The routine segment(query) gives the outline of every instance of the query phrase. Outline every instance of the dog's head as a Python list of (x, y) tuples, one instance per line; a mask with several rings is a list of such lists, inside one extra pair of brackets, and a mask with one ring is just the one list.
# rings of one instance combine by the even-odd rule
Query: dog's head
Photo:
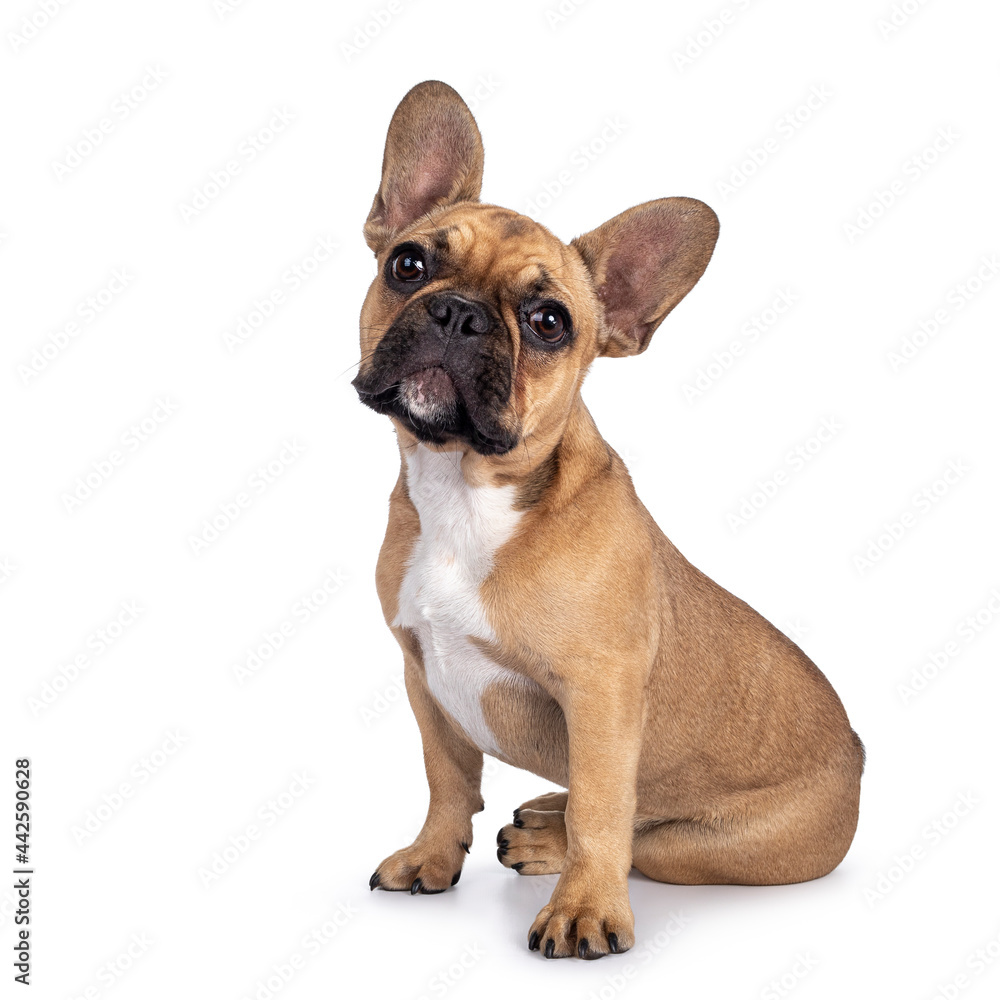
[(411, 89), (398, 106), (389, 126), (380, 185), (365, 227), (365, 239), (377, 256), (378, 268), (361, 313), (361, 366), (353, 383), (363, 403), (392, 417), (399, 432), (429, 444), (499, 456), (532, 439), (553, 442), (559, 438), (589, 366), (596, 356), (624, 356), (643, 352), (661, 321), (695, 284), (708, 263), (719, 231), (716, 215), (705, 203), (689, 198), (666, 198), (634, 207), (566, 245), (536, 221), (510, 210), (479, 202), (484, 157), (480, 135), (469, 108), (448, 85), (430, 80)]

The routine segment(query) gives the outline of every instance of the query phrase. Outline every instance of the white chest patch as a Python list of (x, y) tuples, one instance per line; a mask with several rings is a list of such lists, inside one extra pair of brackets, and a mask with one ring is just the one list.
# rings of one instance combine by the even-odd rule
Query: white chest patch
[(400, 589), (398, 613), (394, 623), (414, 630), (420, 642), (428, 684), (434, 696), (483, 752), (498, 753), (497, 739), (483, 717), (481, 699), (486, 688), (499, 681), (522, 682), (526, 680), (488, 657), (470, 641), (471, 637), (493, 642), (496, 637), (480, 598), (480, 587), (492, 568), (494, 554), (513, 534), (522, 515), (511, 507), (515, 498), (515, 487), (469, 487), (461, 474), (458, 452), (435, 452), (420, 444), (406, 456), (408, 492), (419, 514), (421, 530)]

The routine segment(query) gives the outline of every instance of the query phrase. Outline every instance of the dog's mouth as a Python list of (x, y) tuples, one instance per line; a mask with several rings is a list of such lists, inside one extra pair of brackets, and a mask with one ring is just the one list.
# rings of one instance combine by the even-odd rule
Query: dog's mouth
[(451, 375), (440, 365), (433, 365), (410, 374), (388, 386), (380, 387), (369, 378), (358, 374), (353, 383), (361, 401), (376, 412), (394, 417), (420, 440), (428, 443), (443, 444), (455, 440), (466, 442), (478, 453), (486, 455), (501, 455), (511, 450), (517, 444), (517, 437), (499, 427), (484, 428), (473, 419)]

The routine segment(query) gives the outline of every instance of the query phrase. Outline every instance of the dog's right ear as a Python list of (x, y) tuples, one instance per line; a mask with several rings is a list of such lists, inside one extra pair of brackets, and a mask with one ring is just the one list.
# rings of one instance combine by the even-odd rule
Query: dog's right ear
[(364, 228), (365, 241), (376, 254), (393, 240), (396, 234), (436, 207), (463, 201), (478, 201), (481, 186), (483, 167), (483, 148), (480, 133), (469, 108), (453, 88), (439, 81), (425, 81), (412, 88), (400, 102), (390, 122), (384, 153), (381, 183)]

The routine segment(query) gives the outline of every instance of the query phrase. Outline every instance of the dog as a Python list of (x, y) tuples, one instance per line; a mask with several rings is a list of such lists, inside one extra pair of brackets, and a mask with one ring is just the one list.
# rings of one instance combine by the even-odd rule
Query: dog
[(515, 211), (479, 202), (484, 152), (475, 119), (459, 95), (443, 82), (426, 81), (405, 94), (389, 125), (379, 186), (363, 232), (379, 266), (360, 313), (361, 361), (353, 384), (363, 404), (392, 419), (402, 460), (375, 575), (384, 618), (403, 652), (406, 691), (421, 733), (430, 800), (425, 823), (413, 843), (383, 860), (370, 879), (370, 888), (437, 894), (456, 884), (472, 840), (472, 815), (484, 808), (480, 787), (484, 753), (566, 788), (523, 803), (497, 837), (499, 861), (522, 875), (561, 873), (553, 893), (528, 930), (528, 947), (550, 958), (624, 953), (636, 941), (627, 880), (632, 867), (652, 879), (675, 884), (785, 884), (820, 878), (843, 860), (856, 831), (864, 749), (829, 681), (801, 650), (763, 617), (693, 567), (666, 538), (638, 498), (622, 459), (603, 439), (581, 397), (581, 383), (594, 359), (643, 353), (660, 323), (699, 280), (719, 235), (716, 213), (697, 199), (672, 197), (639, 204), (566, 245), (540, 224)]

